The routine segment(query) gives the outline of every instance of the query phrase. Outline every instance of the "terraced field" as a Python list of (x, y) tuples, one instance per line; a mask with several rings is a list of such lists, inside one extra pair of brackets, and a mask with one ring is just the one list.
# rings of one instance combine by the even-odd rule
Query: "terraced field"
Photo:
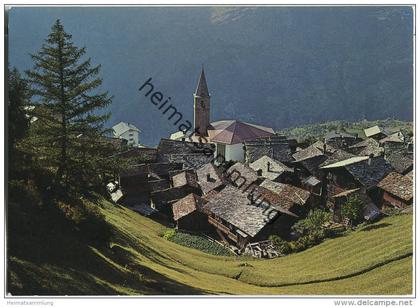
[(9, 286), (13, 294), (126, 294), (130, 295), (153, 294), (247, 294), (306, 295), (317, 294), (334, 295), (345, 294), (406, 295), (412, 293), (412, 215), (401, 215), (387, 218), (342, 237), (330, 239), (319, 245), (303, 252), (280, 258), (269, 260), (259, 260), (242, 257), (228, 257), (214, 256), (173, 243), (161, 238), (160, 234), (165, 228), (157, 223), (125, 208), (102, 202), (102, 209), (108, 221), (116, 229), (112, 246), (97, 249), (85, 246), (81, 258), (79, 249), (76, 260), (72, 255), (74, 249), (63, 252), (66, 256), (59, 260), (46, 263), (35, 262), (16, 256), (12, 257), (10, 264), (11, 270)]

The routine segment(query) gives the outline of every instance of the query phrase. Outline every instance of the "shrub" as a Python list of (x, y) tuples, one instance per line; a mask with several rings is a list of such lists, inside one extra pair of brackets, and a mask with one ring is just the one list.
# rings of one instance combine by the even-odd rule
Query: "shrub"
[(171, 240), (176, 234), (176, 230), (174, 229), (168, 229), (163, 233), (162, 237), (167, 240)]
[(293, 225), (292, 230), (299, 232), (303, 234), (304, 234), (323, 229), (325, 224), (329, 222), (331, 219), (331, 213), (318, 209), (314, 209), (316, 210), (311, 210), (306, 218), (299, 221)]
[(363, 220), (363, 213), (366, 207), (366, 205), (358, 196), (354, 195), (348, 197), (346, 202), (342, 205), (341, 209), (341, 213), (343, 217), (348, 219), (352, 224), (356, 224)]
[(289, 243), (289, 242), (286, 241), (280, 238), (279, 236), (275, 235), (271, 235), (268, 239), (272, 241), (274, 246), (279, 253), (285, 255), (290, 254), (292, 251), (292, 249)]
[(224, 247), (216, 243), (209, 240), (203, 236), (180, 232), (175, 231), (175, 229), (171, 229), (164, 232), (166, 233), (162, 236), (170, 241), (186, 247), (193, 248), (204, 252), (209, 254), (221, 256), (231, 256), (232, 254)]

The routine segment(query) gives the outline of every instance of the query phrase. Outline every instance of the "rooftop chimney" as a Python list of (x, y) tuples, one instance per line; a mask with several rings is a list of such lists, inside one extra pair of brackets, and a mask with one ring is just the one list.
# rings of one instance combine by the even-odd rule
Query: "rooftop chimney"
[(207, 175), (207, 182), (210, 182), (211, 181), (211, 177), (209, 173)]
[(271, 171), (270, 170), (270, 163), (271, 162), (267, 161), (267, 172)]
[(324, 141), (323, 148), (323, 153), (326, 154), (327, 149), (327, 145)]
[(262, 169), (258, 169), (257, 172), (257, 176), (262, 176)]
[(368, 161), (368, 165), (371, 166), (372, 162), (373, 154), (370, 154), (369, 157)]

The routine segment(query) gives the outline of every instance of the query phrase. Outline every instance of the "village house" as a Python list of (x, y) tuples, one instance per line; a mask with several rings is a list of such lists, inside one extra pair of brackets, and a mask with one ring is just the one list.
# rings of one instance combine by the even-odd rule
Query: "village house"
[(364, 133), (367, 138), (372, 138), (378, 140), (382, 139), (388, 136), (387, 132), (381, 127), (376, 125), (376, 126), (371, 127), (366, 129), (364, 129)]
[(348, 147), (347, 151), (355, 155), (362, 156), (368, 156), (373, 155), (374, 157), (378, 156), (383, 155), (384, 150), (383, 149), (378, 141), (372, 138), (368, 138), (364, 140), (353, 145)]
[(261, 235), (263, 229), (269, 225), (272, 226), (279, 213), (271, 207), (260, 206), (253, 204), (247, 194), (242, 192), (238, 188), (228, 185), (211, 199), (203, 206), (203, 210), (208, 216), (208, 222), (213, 226), (220, 237), (225, 243), (229, 244), (233, 243), (242, 251), (248, 243), (267, 239), (267, 234)]
[(198, 183), (202, 191), (203, 195), (205, 195), (212, 191), (220, 191), (228, 182), (224, 175), (223, 171), (217, 166), (213, 164), (209, 163), (204, 165), (196, 171)]
[(240, 162), (239, 161), (226, 170), (226, 175), (227, 179), (234, 185), (240, 189), (247, 190), (250, 186), (254, 184), (258, 185), (262, 180), (258, 175), (256, 171), (253, 169)]
[(345, 132), (334, 131), (330, 131), (325, 135), (324, 139), (325, 143), (335, 148), (342, 149), (344, 149), (360, 141), (360, 139), (356, 136), (358, 135), (352, 135)]
[(114, 155), (120, 157), (130, 159), (133, 163), (137, 164), (148, 163), (153, 163), (158, 162), (157, 149), (158, 148), (144, 147), (135, 147), (118, 153)]
[(257, 175), (273, 181), (287, 183), (296, 183), (298, 178), (295, 178), (294, 172), (293, 168), (291, 168), (280, 162), (265, 155), (257, 160), (249, 164), (250, 168), (257, 172)]
[(355, 188), (357, 189), (352, 189), (343, 191), (337, 194), (332, 196), (333, 202), (333, 221), (339, 223), (345, 222), (341, 212), (342, 205), (346, 203), (350, 196), (356, 197), (362, 201), (366, 206), (363, 212), (363, 218), (367, 221), (372, 221), (378, 218), (382, 214), (378, 208), (373, 202), (360, 188)]
[(301, 179), (308, 177), (310, 175), (318, 176), (318, 170), (320, 164), (327, 160), (327, 156), (325, 151), (319, 149), (313, 145), (308, 146), (308, 147), (294, 153), (292, 157), (296, 160), (293, 163), (296, 171), (298, 175)]
[(395, 207), (398, 208), (405, 208), (413, 204), (413, 182), (409, 175), (402, 175), (396, 172), (392, 172), (389, 174), (379, 182), (378, 186), (383, 192), (382, 204), (383, 208)]
[(179, 200), (172, 204), (173, 218), (176, 223), (176, 228), (181, 230), (196, 231), (204, 231), (209, 229), (208, 219), (206, 214), (201, 211), (204, 204), (204, 201), (197, 194), (192, 193)]
[(309, 210), (311, 206), (311, 193), (307, 191), (292, 185), (275, 182), (266, 179), (259, 185), (266, 190), (258, 190), (263, 193), (261, 195), (269, 200), (271, 205), (275, 208), (286, 210), (300, 217), (304, 217)]
[(137, 127), (132, 124), (124, 122), (120, 122), (112, 127), (113, 133), (114, 138), (119, 138), (127, 140), (127, 144), (130, 146), (138, 146), (139, 144), (139, 135), (140, 131)]
[(385, 156), (385, 160), (387, 160), (397, 172), (404, 175), (408, 173), (413, 170), (413, 154), (399, 152), (395, 152)]
[(326, 160), (318, 166), (321, 167), (326, 166), (338, 162), (348, 159), (349, 159), (355, 156), (354, 154), (348, 152), (341, 149), (337, 149), (332, 153), (328, 155)]
[(197, 174), (192, 170), (183, 170), (175, 175), (171, 176), (172, 182), (172, 186), (175, 187), (189, 187), (197, 189), (199, 189)]
[(159, 161), (165, 162), (176, 163), (182, 163), (184, 168), (189, 169), (197, 169), (204, 165), (213, 161), (214, 157), (215, 145), (211, 144), (173, 140), (162, 138), (159, 143), (157, 148), (158, 156)]
[(356, 156), (351, 158), (328, 165), (320, 168), (324, 173), (324, 177), (327, 181), (327, 197), (330, 202), (332, 202), (332, 196), (333, 196), (350, 189), (360, 188), (362, 193), (367, 193), (375, 203), (378, 203), (380, 195), (376, 185), (388, 174), (393, 170), (392, 166), (382, 157), (362, 157)]
[(253, 140), (248, 140), (244, 142), (245, 150), (245, 163), (252, 163), (264, 156), (267, 156), (278, 161), (282, 163), (289, 164), (293, 161), (292, 153), (296, 152), (297, 145), (297, 141), (294, 139), (289, 139), (285, 136), (279, 135), (264, 137), (260, 137)]

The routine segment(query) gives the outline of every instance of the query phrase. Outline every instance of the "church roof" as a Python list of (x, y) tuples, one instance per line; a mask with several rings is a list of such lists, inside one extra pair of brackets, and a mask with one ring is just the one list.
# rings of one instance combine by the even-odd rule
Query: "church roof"
[(202, 68), (200, 76), (195, 93), (193, 94), (196, 96), (205, 97), (210, 97), (207, 84), (204, 71), (204, 68)]
[(275, 134), (273, 129), (268, 127), (260, 126), (236, 120), (221, 120), (223, 121), (218, 121), (211, 124), (212, 128), (208, 130), (209, 137), (211, 142), (221, 143), (226, 144), (236, 144), (241, 143), (248, 140), (252, 140), (261, 137), (270, 136)]

